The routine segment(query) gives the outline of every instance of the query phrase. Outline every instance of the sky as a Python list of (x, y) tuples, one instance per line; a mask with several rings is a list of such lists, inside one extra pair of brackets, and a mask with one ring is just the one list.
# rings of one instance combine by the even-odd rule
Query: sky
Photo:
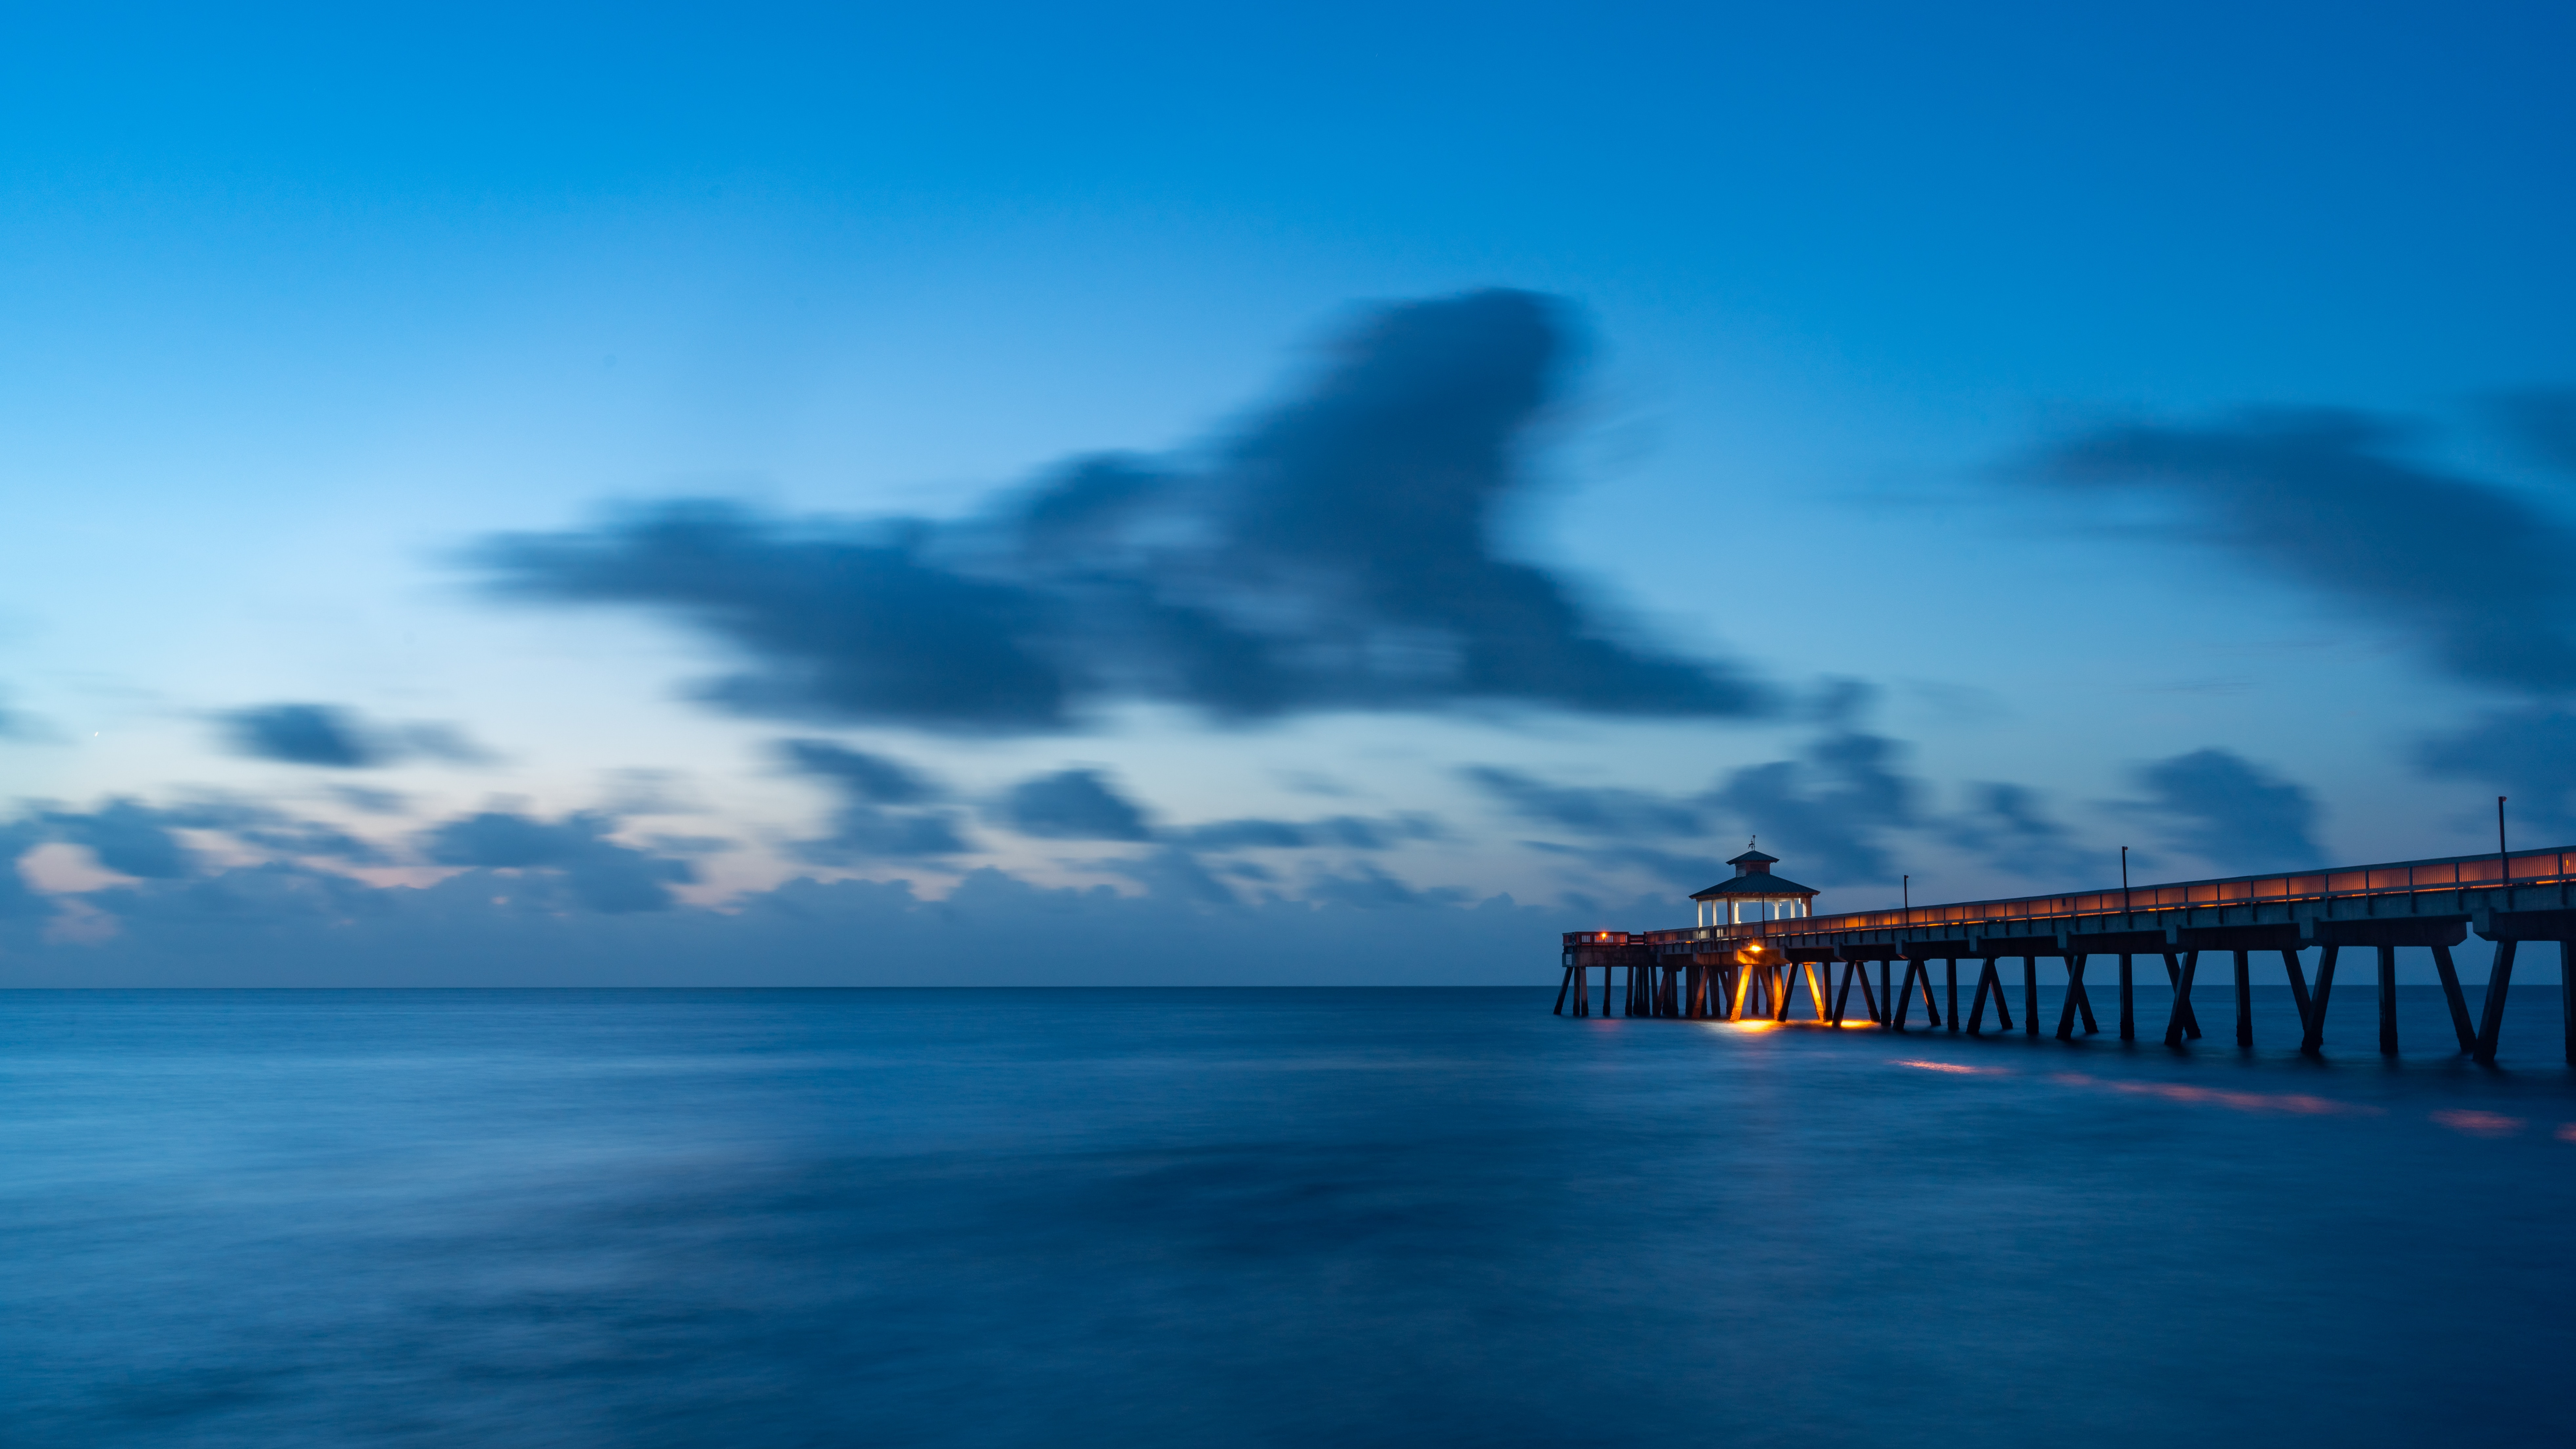
[(1830, 910), (2102, 886), (2127, 845), (2140, 881), (2479, 851), (2507, 793), (2518, 844), (2576, 843), (2576, 192), (2576, 102), (2560, 77), (2576, 18), (2550, 5), (1304, 6), (70, 8), (20, 17), (0, 70), (0, 926), (0, 985), (1091, 984), (1552, 981), (1558, 930), (1672, 926), (1752, 837)]

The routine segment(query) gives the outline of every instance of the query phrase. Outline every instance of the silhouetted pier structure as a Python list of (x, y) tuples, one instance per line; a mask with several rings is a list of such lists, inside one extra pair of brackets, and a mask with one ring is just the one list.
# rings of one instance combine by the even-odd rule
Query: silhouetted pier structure
[[(1770, 855), (1739, 855), (1735, 879), (1695, 895), (1701, 924), (1680, 930), (1566, 932), (1558, 1013), (1591, 1015), (1591, 973), (1599, 972), (1601, 1014), (1736, 1021), (1808, 1022), (1839, 1026), (1858, 1019), (1903, 1032), (1918, 998), (1928, 1027), (1980, 1034), (1990, 1004), (1999, 1030), (2014, 1029), (2001, 962), (2021, 961), (2022, 1031), (2040, 1034), (2037, 961), (2063, 960), (2069, 983), (2054, 1031), (2059, 1039), (2099, 1031), (2087, 965), (2101, 956), (2116, 959), (2118, 1037), (2136, 1038), (2133, 962), (2161, 962), (2173, 994), (2162, 1037), (2171, 1046), (2202, 1035), (2193, 995), (2203, 952), (2232, 955), (2235, 1042), (2253, 1044), (2249, 958), (2279, 952), (2303, 1029), (2301, 1049), (2318, 1052), (2343, 948), (2375, 951), (2380, 1053), (2398, 1053), (2395, 950), (2430, 948), (2460, 1052), (2491, 1064), (2521, 943), (2557, 942), (2566, 1059), (2576, 1058), (2576, 848), (2455, 857), (1831, 915), (1812, 915), (1814, 891), (1770, 875)], [(2490, 978), (2474, 1020), (2450, 954), (2471, 932), (2498, 945)], [(1974, 966), (1973, 1000), (1961, 1019), (1959, 965)], [(2312, 986), (2302, 957), (2317, 950)], [(1937, 1001), (1932, 965), (1944, 968)]]

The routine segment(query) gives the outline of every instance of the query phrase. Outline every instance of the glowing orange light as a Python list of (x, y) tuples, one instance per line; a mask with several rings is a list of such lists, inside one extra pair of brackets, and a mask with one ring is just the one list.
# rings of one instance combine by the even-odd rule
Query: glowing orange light
[(2450, 1110), (2431, 1113), (2432, 1120), (2450, 1129), (2474, 1136), (2491, 1137), (2509, 1136), (2521, 1130), (2524, 1125), (2523, 1119), (2478, 1110)]

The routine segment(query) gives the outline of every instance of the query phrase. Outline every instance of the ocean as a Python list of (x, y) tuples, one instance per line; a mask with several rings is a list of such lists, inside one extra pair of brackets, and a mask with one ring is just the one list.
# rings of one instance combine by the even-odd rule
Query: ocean
[(2497, 1070), (2456, 1059), (2435, 990), (2405, 987), (2407, 1056), (2379, 1059), (2366, 972), (2340, 984), (2327, 1057), (2301, 1060), (2285, 988), (2257, 990), (2257, 1048), (2237, 1050), (2224, 972), (2195, 995), (2208, 1037), (2181, 1052), (2160, 1045), (2164, 992), (2141, 990), (2148, 1042), (2096, 1037), (2079, 1042), (1551, 1016), (1547, 989), (0, 992), (0, 1438), (11, 1449), (201, 1446), (1809, 1445), (2570, 1444), (2576, 1424), (2576, 1076), (2560, 1060), (2555, 986), (2518, 985)]

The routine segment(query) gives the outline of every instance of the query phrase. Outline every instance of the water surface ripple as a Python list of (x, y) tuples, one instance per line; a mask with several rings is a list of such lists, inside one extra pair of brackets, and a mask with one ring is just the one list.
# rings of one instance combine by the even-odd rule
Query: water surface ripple
[(2299, 1060), (2285, 990), (2260, 991), (2257, 1051), (2236, 1050), (2224, 985), (2201, 998), (2208, 1037), (2191, 1048), (1799, 1030), (1551, 1017), (1536, 990), (0, 993), (0, 1441), (14, 1448), (313, 1445), (2112, 1445), (2576, 1441), (2565, 1367), (2576, 1349), (2576, 1085), (2558, 1058), (2556, 990), (2518, 987), (2500, 1071), (2446, 1057), (2439, 996), (2406, 988), (2406, 1058), (2375, 1056), (2369, 991), (2343, 985), (2327, 1059)]

